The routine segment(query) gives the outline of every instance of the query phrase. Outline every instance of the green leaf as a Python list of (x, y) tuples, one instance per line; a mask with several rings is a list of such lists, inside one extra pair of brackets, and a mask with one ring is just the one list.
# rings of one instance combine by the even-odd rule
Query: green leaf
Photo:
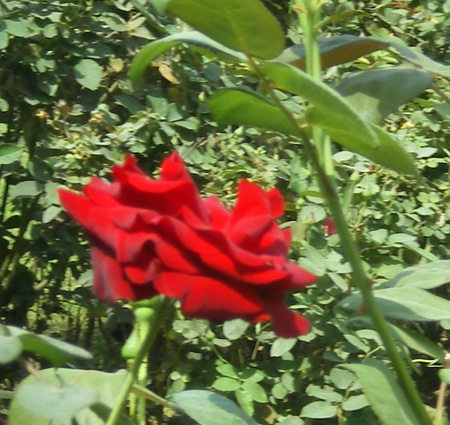
[(269, 62), (264, 64), (261, 70), (274, 84), (278, 88), (300, 96), (307, 100), (313, 107), (308, 109), (306, 113), (306, 119), (309, 124), (320, 127), (336, 141), (351, 150), (369, 148), (376, 148), (379, 144), (375, 133), (346, 100), (335, 91), (326, 85), (293, 66), (274, 62)]
[(164, 14), (168, 1), (169, 0), (148, 0), (152, 5), (154, 7), (158, 14)]
[(0, 28), (0, 50), (6, 49), (8, 47), (9, 41), (9, 37), (8, 33)]
[(32, 180), (30, 181), (24, 181), (20, 182), (14, 186), (11, 191), (11, 196), (19, 198), (29, 197), (33, 197), (39, 195), (43, 191), (44, 187), (42, 183)]
[(335, 391), (330, 387), (322, 388), (316, 385), (310, 384), (306, 389), (307, 395), (329, 402), (334, 402), (339, 403), (343, 400), (343, 396)]
[(254, 403), (252, 398), (250, 394), (246, 391), (240, 388), (238, 388), (235, 392), (235, 396), (240, 406), (246, 414), (252, 416), (254, 413)]
[(234, 320), (226, 321), (223, 326), (224, 337), (225, 336), (229, 341), (235, 340), (241, 337), (245, 332), (249, 326), (249, 323), (241, 319), (236, 319)]
[(30, 34), (28, 23), (26, 20), (5, 20), (6, 27), (5, 31), (9, 33), (10, 35), (21, 38), (27, 38)]
[(277, 338), (272, 345), (270, 349), (270, 356), (273, 357), (279, 357), (289, 351), (293, 348), (297, 341), (297, 339), (295, 338)]
[(190, 417), (201, 425), (256, 425), (252, 418), (246, 415), (236, 404), (224, 397), (208, 391), (198, 390), (192, 390), (190, 391), (184, 391), (177, 393), (173, 397), (173, 402), (177, 405)]
[[(123, 370), (114, 373), (110, 373), (88, 370), (66, 369), (46, 369), (39, 372), (45, 378), (46, 384), (52, 387), (51, 391), (57, 396), (61, 396), (61, 400), (55, 400), (55, 404), (54, 409), (65, 409), (65, 402), (64, 397), (71, 395), (68, 393), (59, 394), (58, 391), (68, 388), (80, 391), (87, 391), (97, 394), (87, 405), (91, 408), (85, 408), (79, 411), (75, 415), (75, 420), (80, 424), (99, 425), (103, 425), (104, 421), (101, 419), (114, 405), (127, 376), (127, 372)], [(21, 403), (17, 398), (13, 399), (10, 410), (9, 419), (9, 425), (50, 425), (50, 421), (41, 417), (38, 412), (30, 413), (28, 407), (29, 402), (33, 405), (34, 402), (27, 397), (22, 397)], [(34, 376), (29, 376), (19, 385), (19, 390), (39, 383)], [(51, 425), (66, 425), (67, 422), (58, 421), (55, 417)], [(131, 423), (121, 416), (119, 424), (128, 425)], [(55, 415), (67, 415), (63, 412), (59, 413), (55, 411)]]
[(433, 358), (441, 361), (444, 359), (445, 351), (444, 349), (425, 337), (409, 329), (405, 328), (400, 328), (388, 323), (393, 338), (400, 342), (404, 344), (411, 349), (416, 351), (427, 355)]
[(208, 37), (205, 35), (196, 31), (187, 31), (171, 35), (151, 43), (141, 50), (133, 61), (128, 76), (135, 85), (138, 82), (147, 67), (159, 56), (166, 51), (183, 43), (199, 46), (217, 52), (219, 52), (235, 60), (241, 61), (246, 59), (245, 55), (229, 48)]
[[(14, 401), (29, 413), (39, 418), (44, 418), (63, 423), (69, 423), (76, 414), (83, 409), (97, 402), (100, 394), (96, 391), (67, 386), (61, 388), (45, 383), (33, 383), (33, 384), (21, 386), (17, 392)], [(11, 424), (17, 423), (13, 416)], [(22, 422), (21, 425), (26, 425)]]
[[(319, 47), (321, 59), (322, 69), (326, 69), (333, 66), (353, 61), (360, 57), (378, 50), (389, 48), (389, 43), (384, 41), (368, 37), (358, 37), (347, 35), (337, 36), (319, 40)], [(305, 68), (305, 49), (303, 44), (297, 44), (286, 49), (276, 58), (276, 62), (288, 63), (301, 68)]]
[(248, 381), (244, 381), (242, 385), (242, 389), (248, 392), (254, 401), (261, 403), (265, 403), (268, 402), (267, 394), (262, 386), (256, 382), (249, 380)]
[(22, 148), (12, 144), (3, 144), (1, 145), (0, 146), (0, 164), (7, 165), (5, 164), (10, 164), (17, 160), (20, 156), (23, 150)]
[(229, 391), (235, 391), (240, 386), (238, 381), (235, 379), (228, 377), (220, 377), (213, 382), (211, 386), (216, 389), (220, 391), (228, 392)]
[(20, 339), (24, 351), (25, 350), (40, 355), (51, 361), (56, 367), (70, 361), (77, 359), (88, 360), (92, 359), (92, 355), (84, 349), (44, 335), (39, 335), (11, 326), (6, 326), (7, 330), (9, 331), (11, 336)]
[(380, 146), (374, 149), (367, 148), (361, 149), (354, 149), (354, 151), (364, 156), (373, 162), (382, 166), (401, 173), (414, 176), (418, 176), (419, 174), (414, 161), (402, 145), (388, 132), (374, 124), (371, 124), (371, 128), (376, 133)]
[(222, 363), (217, 366), (217, 371), (222, 375), (234, 378), (239, 378), (239, 375), (236, 369), (233, 365), (226, 363)]
[(342, 403), (342, 409), (345, 411), (354, 411), (359, 410), (365, 407), (369, 404), (367, 398), (364, 394), (361, 394), (357, 395), (351, 396)]
[(281, 110), (265, 97), (249, 89), (240, 88), (238, 89), (224, 89), (216, 91), (209, 99), (208, 105), (212, 115), (219, 125), (223, 126), (235, 124), (236, 125), (249, 125), (267, 129), (287, 134), (299, 135), (298, 128), (286, 116)]
[(280, 25), (276, 19), (263, 5), (259, 0), (217, 0), (213, 2), (209, 0), (170, 0), (167, 5), (167, 11), (179, 17), (194, 28), (230, 48), (263, 59), (270, 59), (280, 54), (284, 46), (284, 35)]
[(346, 390), (354, 383), (355, 379), (354, 375), (349, 372), (345, 370), (343, 370), (337, 367), (334, 367), (330, 372), (329, 376), (331, 381), (337, 389)]
[[(387, 289), (378, 289), (373, 292), (380, 309), (384, 316), (396, 319), (412, 321), (436, 321), (450, 319), (450, 301), (437, 296), (419, 288), (400, 288), (394, 287)], [(337, 304), (343, 308), (351, 310), (358, 310), (362, 305), (362, 299), (360, 293), (351, 295)]]
[(326, 401), (315, 401), (308, 404), (303, 407), (300, 414), (300, 417), (319, 419), (330, 418), (337, 416), (337, 407), (333, 405)]
[(403, 425), (420, 425), (416, 417), (391, 371), (380, 361), (373, 359), (368, 359), (362, 364), (347, 364), (340, 366), (352, 371), (357, 375), (358, 380), (362, 386), (363, 391), (370, 405), (375, 413), (384, 425), (402, 424)]
[(336, 88), (339, 93), (343, 95), (346, 99), (366, 120), (376, 123), (380, 122), (383, 118), (418, 96), (433, 83), (433, 79), (430, 73), (415, 69), (399, 68), (391, 68), (387, 69), (378, 69), (365, 71), (344, 79)]
[(21, 354), (22, 350), (22, 345), (20, 340), (17, 336), (0, 335), (0, 364), (5, 364), (10, 362), (14, 360)]
[(418, 288), (425, 289), (430, 289), (438, 287), (450, 282), (450, 260), (441, 260), (417, 266), (407, 268), (399, 273), (387, 282), (381, 285), (382, 288), (397, 287)]
[(74, 66), (75, 78), (79, 84), (93, 91), (97, 89), (101, 81), (102, 77), (102, 67), (95, 61), (91, 59), (82, 59)]

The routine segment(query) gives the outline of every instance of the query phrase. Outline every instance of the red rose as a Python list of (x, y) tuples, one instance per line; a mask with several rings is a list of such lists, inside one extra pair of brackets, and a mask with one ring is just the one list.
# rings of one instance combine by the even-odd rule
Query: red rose
[(112, 173), (115, 181), (110, 185), (94, 177), (85, 188), (83, 195), (60, 189), (61, 203), (72, 217), (83, 226), (90, 242), (94, 277), (93, 289), (100, 299), (113, 302), (119, 299), (140, 300), (159, 294), (180, 299), (182, 311), (188, 316), (218, 321), (239, 318), (252, 322), (271, 320), (276, 334), (283, 337), (295, 337), (308, 331), (309, 323), (305, 318), (290, 311), (284, 303), (284, 292), (301, 288), (315, 281), (316, 277), (286, 258), (291, 237), (290, 230), (281, 230), (274, 220), (283, 214), (284, 200), (276, 188), (266, 192), (258, 186), (247, 181), (240, 181), (236, 206), (229, 212), (216, 197), (201, 199), (197, 189), (178, 154), (174, 153), (163, 162), (159, 180), (151, 179), (136, 167), (136, 160), (129, 156), (123, 165), (113, 167)]
[(337, 232), (334, 222), (335, 221), (331, 218), (326, 218), (324, 222), (324, 233), (325, 237), (328, 237), (338, 233)]

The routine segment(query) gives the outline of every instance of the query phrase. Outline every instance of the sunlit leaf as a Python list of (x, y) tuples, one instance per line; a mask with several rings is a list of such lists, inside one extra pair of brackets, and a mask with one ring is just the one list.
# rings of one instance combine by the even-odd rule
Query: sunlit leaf
[(0, 164), (10, 164), (17, 160), (20, 156), (22, 152), (22, 148), (18, 146), (11, 144), (5, 144), (7, 143), (0, 145)]
[[(450, 319), (450, 301), (437, 296), (419, 288), (404, 288), (392, 287), (394, 288), (374, 290), (374, 296), (381, 311), (384, 316), (396, 319), (411, 321), (427, 321), (431, 322)], [(356, 293), (342, 300), (338, 305), (343, 308), (351, 310), (356, 310), (363, 309), (362, 299), (360, 294)]]
[(347, 364), (340, 366), (354, 372), (357, 376), (359, 382), (362, 386), (363, 391), (371, 407), (378, 417), (383, 425), (391, 425), (395, 424), (410, 425), (419, 425), (420, 423), (416, 417), (391, 371), (381, 362), (377, 360), (368, 358), (363, 364)]
[(291, 122), (281, 110), (265, 97), (249, 89), (226, 89), (220, 90), (214, 93), (209, 100), (208, 105), (215, 120), (222, 126), (231, 125), (249, 125), (280, 132), (286, 134), (290, 134), (299, 135), (298, 127)]
[(373, 123), (370, 128), (376, 133), (380, 146), (374, 149), (355, 149), (354, 151), (366, 157), (375, 163), (395, 171), (406, 174), (417, 176), (419, 175), (415, 162), (402, 145), (389, 133)]
[(217, 0), (213, 1), (207, 0), (170, 0), (167, 5), (167, 11), (179, 17), (194, 28), (230, 48), (263, 59), (270, 59), (280, 54), (284, 46), (284, 35), (280, 25), (276, 19), (263, 5), (259, 0)]
[(82, 59), (74, 66), (75, 78), (79, 84), (91, 90), (96, 90), (101, 82), (102, 76), (102, 69), (100, 65), (95, 61), (91, 59)]
[(310, 76), (294, 66), (272, 62), (268, 62), (260, 69), (273, 83), (275, 87), (300, 96), (314, 106), (306, 112), (306, 121), (312, 125), (320, 127), (336, 141), (351, 150), (360, 149), (367, 147), (374, 148), (378, 146), (377, 136), (371, 128), (359, 115), (347, 101), (335, 91), (325, 84)]
[(388, 324), (393, 338), (401, 342), (411, 349), (416, 351), (427, 355), (435, 359), (442, 361), (444, 357), (445, 351), (444, 349), (425, 337), (409, 329), (405, 328), (400, 328), (391, 324)]
[(435, 288), (447, 283), (450, 283), (450, 260), (440, 260), (437, 261), (407, 268), (399, 273), (387, 282), (382, 285), (383, 288), (394, 287), (415, 288), (430, 289)]

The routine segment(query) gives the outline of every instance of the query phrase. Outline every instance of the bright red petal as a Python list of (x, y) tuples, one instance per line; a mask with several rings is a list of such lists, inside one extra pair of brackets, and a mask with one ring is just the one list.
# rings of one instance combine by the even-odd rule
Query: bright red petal
[(194, 276), (170, 272), (161, 274), (161, 279), (155, 280), (155, 286), (159, 292), (169, 297), (175, 297), (181, 301), (182, 310), (185, 314), (194, 318), (204, 318), (212, 320), (221, 321), (236, 318), (244, 318), (247, 316), (253, 317), (263, 313), (263, 304), (257, 295), (248, 288), (242, 285), (230, 285), (221, 280), (210, 277), (202, 276)]

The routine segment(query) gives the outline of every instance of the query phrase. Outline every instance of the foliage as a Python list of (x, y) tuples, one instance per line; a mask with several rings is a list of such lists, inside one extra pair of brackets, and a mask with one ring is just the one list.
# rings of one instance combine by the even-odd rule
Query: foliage
[[(302, 33), (295, 14), (284, 3), (266, 2), (288, 35), (288, 47), (281, 53), (279, 24), (262, 12), (272, 30), (261, 33), (256, 44), (252, 31), (243, 34), (218, 31), (224, 19), (205, 21), (202, 8), (183, 13), (177, 0), (171, 2), (170, 10), (200, 31), (179, 32), (179, 22), (162, 14), (138, 1), (24, 1), (8, 1), (0, 6), (0, 190), (0, 313), (2, 322), (66, 338), (94, 352), (93, 366), (110, 371), (125, 366), (117, 354), (134, 320), (126, 306), (106, 307), (89, 295), (90, 275), (86, 243), (80, 231), (61, 210), (55, 189), (62, 185), (77, 189), (93, 174), (107, 178), (110, 167), (131, 151), (146, 170), (153, 173), (162, 156), (175, 148), (181, 153), (205, 194), (216, 194), (231, 205), (239, 178), (247, 178), (265, 187), (278, 186), (288, 201), (284, 226), (294, 229), (292, 258), (322, 278), (304, 292), (292, 294), (290, 304), (314, 324), (311, 334), (297, 339), (278, 339), (266, 325), (249, 326), (238, 320), (216, 325), (183, 317), (176, 309), (170, 312), (151, 358), (148, 385), (154, 391), (190, 406), (188, 389), (211, 388), (233, 399), (259, 423), (303, 424), (376, 424), (378, 415), (383, 423), (406, 423), (391, 418), (409, 408), (380, 410), (379, 392), (371, 392), (375, 367), (378, 385), (389, 387), (385, 371), (390, 364), (383, 344), (364, 312), (360, 296), (352, 292), (349, 264), (337, 235), (325, 236), (322, 226), (328, 211), (294, 125), (277, 114), (277, 101), (309, 125), (321, 128), (340, 144), (332, 147), (342, 205), (383, 310), (390, 318), (390, 329), (427, 405), (433, 406), (450, 320), (448, 313), (448, 261), (450, 257), (448, 121), (448, 2), (328, 2), (324, 7), (322, 54), (325, 73), (324, 84), (313, 80), (296, 66), (303, 66)], [(276, 99), (268, 98), (268, 90), (244, 59), (247, 52), (262, 60), (277, 57), (279, 62), (266, 62), (260, 71), (277, 85)], [(176, 423), (180, 416), (172, 409), (150, 405), (150, 413), (156, 422)], [(5, 326), (0, 343), (11, 350), (6, 362), (22, 353), (18, 340)], [(11, 391), (18, 371), (5, 369), (3, 388)], [(25, 348), (47, 364), (44, 353), (27, 344)], [(137, 51), (141, 50), (130, 72), (136, 86), (126, 77)], [(231, 2), (220, 1), (222, 7), (231, 7)]]

